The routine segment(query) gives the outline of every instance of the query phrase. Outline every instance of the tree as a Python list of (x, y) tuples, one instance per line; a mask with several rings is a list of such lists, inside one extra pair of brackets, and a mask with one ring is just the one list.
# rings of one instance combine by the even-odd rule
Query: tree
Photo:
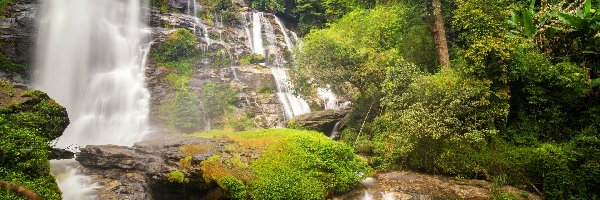
[(443, 17), (441, 4), (441, 0), (432, 0), (432, 7), (433, 11), (434, 21), (432, 25), (432, 32), (435, 45), (438, 53), (439, 63), (442, 67), (450, 68), (450, 62), (447, 43)]

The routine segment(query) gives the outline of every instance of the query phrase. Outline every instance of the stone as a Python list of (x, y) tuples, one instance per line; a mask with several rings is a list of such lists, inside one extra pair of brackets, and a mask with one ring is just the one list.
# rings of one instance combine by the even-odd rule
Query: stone
[(123, 199), (136, 200), (159, 199), (187, 199), (184, 192), (203, 194), (216, 186), (204, 183), (202, 177), (197, 175), (190, 177), (191, 181), (187, 183), (173, 183), (168, 180), (168, 176), (171, 171), (179, 169), (179, 161), (186, 156), (179, 152), (184, 145), (198, 145), (204, 147), (206, 151), (197, 152), (192, 157), (192, 163), (197, 164), (207, 159), (216, 151), (220, 151), (224, 145), (219, 141), (182, 135), (168, 135), (148, 139), (138, 143), (131, 147), (127, 147), (112, 145), (91, 145), (81, 149), (77, 155), (76, 159), (84, 168), (83, 172), (103, 185), (97, 192), (100, 199)]
[(294, 117), (288, 124), (287, 127), (294, 125), (299, 125), (309, 130), (313, 130), (328, 134), (331, 133), (336, 123), (340, 121), (344, 117), (346, 113), (342, 110), (336, 111), (338, 110), (324, 110), (322, 111), (315, 111), (305, 114)]
[[(463, 180), (441, 176), (424, 174), (408, 171), (391, 171), (383, 173), (376, 174), (375, 178), (370, 178), (369, 184), (361, 184), (361, 186), (348, 193), (334, 197), (333, 200), (352, 200), (369, 199), (367, 197), (371, 197), (371, 199), (386, 199), (409, 200), (436, 199), (454, 199), (477, 200), (485, 200), (489, 199), (493, 188), (493, 184), (482, 180)], [(537, 200), (543, 199), (538, 195), (509, 186), (504, 186), (496, 189), (524, 199)]]

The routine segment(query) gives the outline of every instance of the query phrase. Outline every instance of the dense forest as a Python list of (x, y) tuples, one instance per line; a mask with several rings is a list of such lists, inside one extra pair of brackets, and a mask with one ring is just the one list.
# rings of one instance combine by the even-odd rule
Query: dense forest
[[(517, 186), (541, 193), (547, 199), (598, 199), (600, 168), (600, 89), (599, 37), (600, 15), (597, 11), (600, 2), (589, 0), (583, 1), (537, 0), (525, 1), (499, 0), (407, 1), (384, 1), (368, 4), (350, 1), (316, 0), (312, 1), (252, 1), (254, 5), (273, 11), (297, 21), (300, 33), (305, 34), (303, 46), (295, 51), (298, 63), (296, 78), (297, 86), (313, 85), (320, 86), (330, 85), (340, 94), (344, 94), (353, 101), (352, 113), (340, 138), (361, 153), (372, 156), (371, 164), (379, 170), (405, 168), (431, 173), (470, 178), (484, 179)], [(313, 88), (299, 87), (298, 91), (310, 92)]]

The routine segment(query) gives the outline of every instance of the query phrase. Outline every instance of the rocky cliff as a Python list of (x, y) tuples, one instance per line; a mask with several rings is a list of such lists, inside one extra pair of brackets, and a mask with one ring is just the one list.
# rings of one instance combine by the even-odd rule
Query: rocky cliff
[(0, 80), (10, 81), (14, 83), (25, 84), (28, 82), (29, 68), (33, 63), (34, 45), (36, 38), (36, 33), (35, 29), (36, 23), (35, 18), (38, 12), (38, 0), (13, 0), (13, 3), (9, 5), (2, 11), (0, 19), (0, 64), (2, 67), (0, 70)]
[[(293, 33), (283, 26), (279, 26), (280, 21), (274, 15), (265, 13), (262, 22), (271, 28), (264, 28), (262, 34), (271, 36), (271, 41), (265, 41), (268, 56), (257, 61), (254, 57), (251, 35), (249, 31), (251, 13), (242, 1), (235, 1), (232, 7), (235, 11), (234, 16), (228, 22), (223, 19), (223, 13), (208, 13), (210, 19), (202, 18), (196, 16), (206, 12), (203, 5), (193, 1), (170, 1), (166, 4), (172, 9), (163, 11), (156, 7), (151, 7), (150, 24), (154, 41), (152, 49), (159, 49), (176, 29), (183, 28), (193, 33), (196, 38), (196, 47), (201, 50), (199, 54), (201, 58), (193, 60), (192, 74), (187, 82), (190, 90), (195, 92), (198, 97), (202, 97), (202, 86), (207, 83), (218, 83), (227, 84), (240, 92), (239, 96), (240, 102), (235, 106), (240, 110), (249, 114), (256, 126), (263, 128), (281, 127), (287, 121), (283, 107), (276, 93), (278, 86), (270, 68), (265, 66), (276, 62), (282, 66), (290, 62), (291, 48), (287, 48), (292, 42), (288, 33)], [(176, 92), (172, 90), (167, 76), (174, 71), (161, 67), (161, 63), (151, 56), (149, 62), (147, 73), (149, 88), (152, 94), (152, 106), (153, 120), (161, 124), (168, 124), (169, 113), (161, 112), (161, 107), (172, 102), (176, 96)], [(318, 108), (320, 102), (315, 102)]]

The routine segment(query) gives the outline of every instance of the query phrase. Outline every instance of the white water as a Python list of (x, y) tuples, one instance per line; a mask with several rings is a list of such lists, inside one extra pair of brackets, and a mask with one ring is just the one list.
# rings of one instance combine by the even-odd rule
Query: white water
[(145, 45), (139, 0), (48, 0), (43, 2), (39, 33), (38, 70), (35, 75), (34, 82), (35, 87), (46, 92), (68, 110), (71, 124), (57, 143), (60, 148), (72, 145), (107, 144), (130, 145), (142, 138), (146, 132), (150, 96), (144, 81), (144, 64), (149, 45)]
[[(79, 174), (78, 170), (79, 164), (73, 158), (68, 160), (51, 160), (52, 172), (56, 179), (58, 183), (59, 187), (62, 191), (62, 195), (63, 199), (68, 200), (88, 200), (97, 199), (95, 190), (101, 186), (97, 183), (94, 183), (89, 177)], [(67, 189), (72, 188), (74, 189)]]
[[(44, 0), (41, 6), (41, 15), (39, 23), (39, 36), (37, 58), (37, 70), (34, 75), (34, 86), (38, 89), (45, 91), (67, 109), (71, 123), (57, 143), (57, 147), (83, 146), (93, 144), (105, 144), (132, 145), (143, 138), (148, 131), (147, 124), (150, 94), (145, 87), (144, 65), (150, 46), (146, 41), (141, 8), (144, 0)], [(65, 200), (95, 199), (94, 191), (97, 186), (86, 177), (78, 174), (76, 161), (52, 161), (52, 168), (56, 175)]]
[(290, 52), (292, 52), (294, 47), (289, 36), (285, 27), (280, 19), (276, 16), (274, 16), (275, 20), (279, 27), (284, 37), (284, 40), (286, 44), (286, 46)]
[(253, 50), (255, 54), (259, 54), (265, 56), (265, 53), (263, 45), (262, 26), (261, 17), (262, 19), (263, 13), (261, 12), (253, 12), (252, 15), (252, 44)]
[[(270, 68), (275, 80), (277, 88), (277, 97), (283, 108), (283, 111), (286, 119), (290, 119), (295, 116), (307, 113), (311, 111), (307, 102), (301, 98), (293, 94), (292, 85), (288, 77), (286, 70), (283, 66), (285, 61), (282, 55), (281, 50), (277, 45), (277, 40), (271, 23), (268, 18), (266, 18), (262, 12), (252, 12), (252, 44), (254, 53), (264, 55), (267, 61), (270, 60), (269, 57), (273, 57), (273, 62), (267, 62), (266, 65)], [(263, 42), (263, 37), (265, 37), (268, 44), (266, 53)], [(286, 33), (286, 29), (282, 27), (282, 33)], [(289, 37), (283, 37), (290, 41)]]
[(337, 97), (330, 88), (318, 88), (317, 91), (317, 93), (320, 99), (324, 101), (324, 108), (327, 109), (338, 110), (341, 108), (339, 107)]

